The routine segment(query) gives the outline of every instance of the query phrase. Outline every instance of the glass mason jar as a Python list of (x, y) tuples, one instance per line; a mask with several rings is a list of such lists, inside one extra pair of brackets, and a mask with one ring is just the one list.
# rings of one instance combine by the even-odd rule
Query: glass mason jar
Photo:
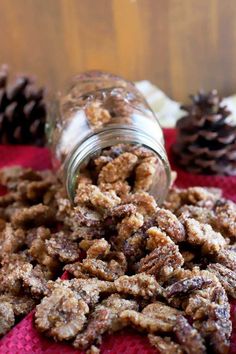
[(158, 203), (162, 202), (166, 195), (170, 184), (170, 168), (164, 146), (163, 132), (155, 115), (141, 94), (132, 83), (112, 74), (98, 71), (89, 71), (75, 76), (66, 92), (59, 93), (51, 106), (47, 125), (49, 142), (53, 150), (53, 161), (54, 167), (59, 168), (62, 174), (69, 198), (73, 201), (76, 190), (76, 182), (81, 169), (85, 167), (91, 158), (99, 155), (102, 150), (118, 144), (125, 144), (144, 147), (152, 152), (155, 156), (157, 161), (155, 175), (148, 191), (154, 196)]

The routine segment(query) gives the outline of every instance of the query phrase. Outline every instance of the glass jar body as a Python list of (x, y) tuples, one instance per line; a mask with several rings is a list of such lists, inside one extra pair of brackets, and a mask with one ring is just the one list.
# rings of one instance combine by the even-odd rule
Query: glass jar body
[(151, 151), (155, 155), (157, 160), (155, 178), (148, 191), (160, 202), (164, 199), (170, 183), (170, 170), (164, 146), (163, 133), (156, 117), (143, 97), (132, 83), (114, 75), (102, 72), (91, 71), (76, 76), (65, 93), (59, 93), (49, 114), (48, 125), (49, 141), (54, 151), (54, 166), (60, 169), (63, 176), (70, 199), (73, 200), (76, 188), (76, 182), (79, 172), (88, 164), (89, 160), (100, 154), (103, 150), (116, 145), (124, 144), (128, 146), (142, 146)]

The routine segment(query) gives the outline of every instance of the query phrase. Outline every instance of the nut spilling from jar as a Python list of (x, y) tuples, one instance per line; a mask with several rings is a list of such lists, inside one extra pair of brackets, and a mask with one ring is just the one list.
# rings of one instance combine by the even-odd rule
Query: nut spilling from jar
[[(163, 207), (158, 207), (155, 200), (145, 189), (146, 173), (137, 179), (135, 170), (153, 156), (146, 156), (143, 148), (116, 146), (103, 152), (101, 156), (95, 158), (79, 176), (74, 208), (70, 203), (61, 184), (52, 172), (38, 172), (27, 169), (16, 168), (4, 169), (0, 174), (0, 182), (8, 188), (8, 193), (0, 197), (0, 265), (0, 332), (3, 336), (16, 321), (36, 306), (35, 323), (38, 330), (57, 341), (70, 340), (76, 348), (92, 353), (98, 353), (104, 333), (111, 333), (130, 327), (147, 335), (150, 342), (161, 353), (227, 353), (232, 329), (229, 298), (236, 298), (236, 260), (235, 256), (236, 204), (224, 199), (218, 189), (195, 187), (184, 189), (171, 189)], [(56, 278), (64, 268), (68, 279)], [(58, 223), (61, 228), (56, 230)]]
[(142, 191), (148, 192), (154, 184), (157, 177), (159, 164), (158, 157), (151, 151), (141, 146), (124, 144), (120, 144), (101, 151), (100, 155), (91, 158), (88, 164), (80, 170), (77, 182), (78, 186), (75, 198), (75, 204), (79, 201), (80, 196), (83, 192), (84, 188), (91, 189), (94, 184), (103, 192), (116, 192), (118, 197), (122, 198), (127, 196), (127, 194)]

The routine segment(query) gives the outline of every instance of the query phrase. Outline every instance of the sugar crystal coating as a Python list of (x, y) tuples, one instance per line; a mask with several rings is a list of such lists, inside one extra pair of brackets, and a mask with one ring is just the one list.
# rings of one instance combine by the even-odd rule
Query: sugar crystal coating
[[(78, 175), (78, 186), (73, 207), (69, 202), (60, 181), (50, 172), (37, 172), (30, 169), (16, 168), (5, 169), (0, 172), (0, 180), (9, 190), (0, 200), (0, 331), (3, 336), (21, 316), (25, 315), (36, 306), (35, 321), (37, 329), (56, 340), (72, 340), (75, 347), (93, 353), (98, 353), (103, 334), (115, 332), (129, 325), (148, 336), (150, 343), (162, 353), (227, 353), (232, 329), (228, 296), (235, 297), (236, 272), (235, 219), (235, 203), (224, 200), (219, 190), (200, 187), (181, 189), (172, 188), (163, 206), (159, 206), (149, 192), (157, 162), (153, 153), (144, 148), (120, 144), (102, 151)], [(56, 279), (64, 269), (69, 273), (69, 280)]]

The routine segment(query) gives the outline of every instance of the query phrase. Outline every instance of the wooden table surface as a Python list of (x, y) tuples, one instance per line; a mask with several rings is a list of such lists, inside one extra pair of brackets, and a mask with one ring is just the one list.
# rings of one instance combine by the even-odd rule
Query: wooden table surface
[(15, 73), (21, 71), (34, 73), (39, 77), (41, 82), (47, 84), (53, 89), (62, 86), (66, 79), (77, 72), (89, 69), (102, 69), (118, 73), (132, 80), (148, 79), (157, 85), (173, 98), (186, 101), (187, 95), (201, 87), (206, 89), (217, 88), (222, 94), (227, 95), (236, 92), (236, 0), (231, 0), (0, 0), (0, 63), (7, 62)]

